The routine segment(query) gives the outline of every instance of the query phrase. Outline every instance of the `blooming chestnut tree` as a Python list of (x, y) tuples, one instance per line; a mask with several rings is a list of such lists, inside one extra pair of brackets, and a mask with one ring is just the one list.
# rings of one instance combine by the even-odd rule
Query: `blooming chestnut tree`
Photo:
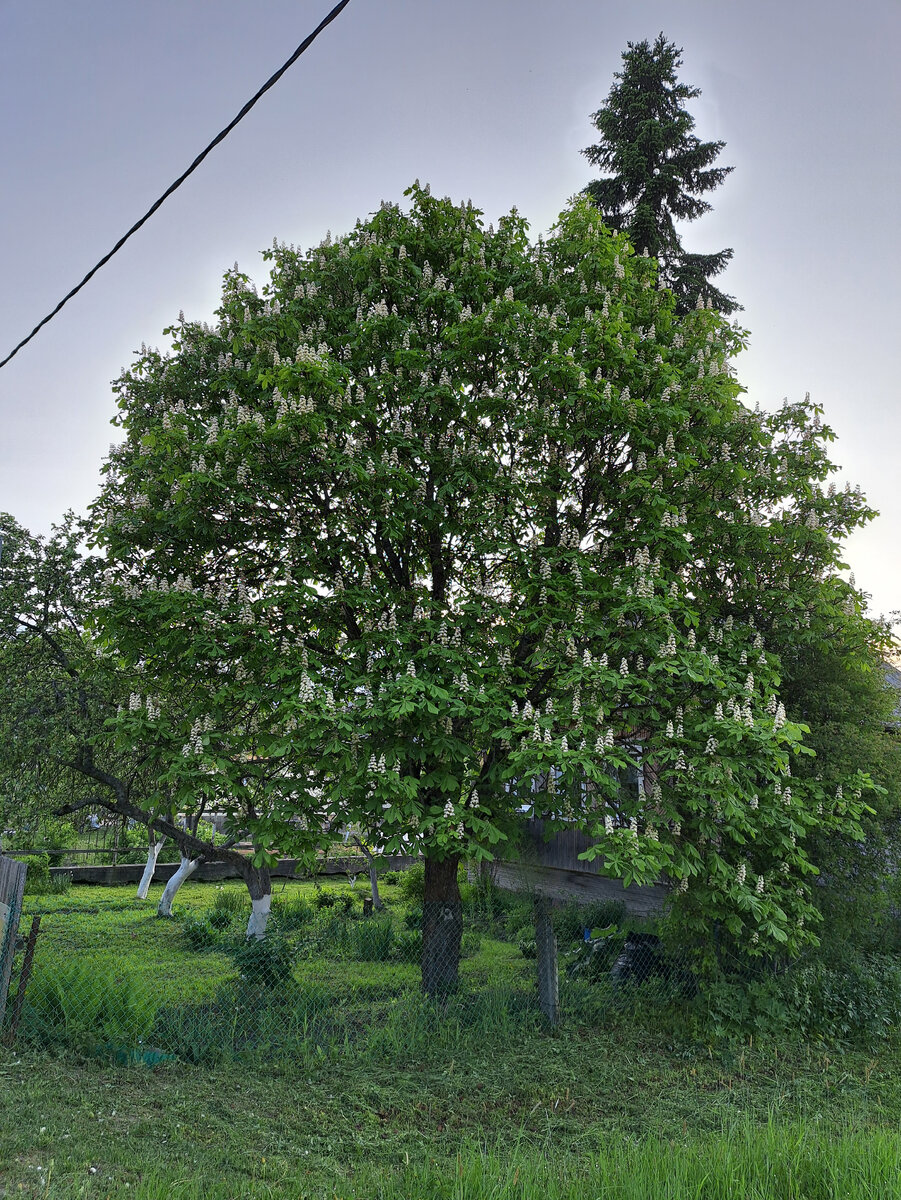
[[(839, 566), (838, 540), (867, 514), (857, 494), (825, 494), (827, 434), (807, 401), (768, 417), (744, 407), (730, 364), (743, 335), (710, 309), (677, 316), (671, 294), (657, 286), (656, 264), (607, 231), (586, 201), (573, 204), (546, 240), (532, 241), (515, 210), (488, 229), (471, 203), (456, 205), (414, 185), (408, 212), (388, 203), (350, 234), (306, 251), (275, 243), (262, 296), (237, 267), (226, 275), (216, 327), (179, 320), (169, 353), (145, 348), (117, 383), (125, 442), (112, 453), (95, 513), (110, 566), (105, 628), (123, 656), (180, 697), (177, 715), (146, 701), (120, 719), (122, 738), (163, 737), (172, 748), (166, 784), (185, 799), (207, 788), (225, 800), (253, 782), (256, 807), (245, 813), (262, 864), (288, 841), (351, 822), (389, 849), (414, 845), (425, 855), (423, 985), (433, 995), (456, 983), (462, 923), (457, 864), (501, 855), (529, 807), (557, 827), (574, 820), (591, 832), (606, 871), (628, 882), (670, 879), (680, 919), (697, 932), (719, 918), (747, 948), (799, 947), (814, 936), (805, 838), (814, 827), (856, 832), (866, 777), (849, 781), (840, 797), (790, 774), (802, 731), (786, 720), (767, 629), (797, 624)], [(626, 768), (640, 768), (646, 786), (628, 796), (618, 781)]]

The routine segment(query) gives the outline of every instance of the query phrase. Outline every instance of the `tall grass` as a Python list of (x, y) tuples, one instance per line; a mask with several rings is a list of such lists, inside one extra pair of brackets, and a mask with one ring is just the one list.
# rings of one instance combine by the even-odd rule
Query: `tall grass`
[(57, 964), (35, 976), (26, 993), (18, 1036), (24, 1041), (40, 1046), (60, 1046), (92, 1052), (104, 1051), (116, 1053), (141, 1043), (152, 1027), (158, 1006), (152, 997), (126, 974), (117, 975), (88, 960)]
[(888, 1200), (901, 1192), (901, 1137), (881, 1130), (828, 1137), (812, 1125), (779, 1126), (773, 1123), (761, 1127), (748, 1124), (716, 1135), (679, 1142), (611, 1136), (591, 1159), (573, 1159), (551, 1143), (538, 1147), (521, 1141), (511, 1148), (467, 1146), (454, 1158), (442, 1162), (423, 1158), (392, 1172), (383, 1166), (377, 1171), (355, 1164), (352, 1181), (337, 1179), (317, 1189), (286, 1178), (231, 1181), (161, 1174), (147, 1177), (130, 1193), (138, 1200), (206, 1200), (297, 1195), (314, 1200), (500, 1200), (674, 1200)]

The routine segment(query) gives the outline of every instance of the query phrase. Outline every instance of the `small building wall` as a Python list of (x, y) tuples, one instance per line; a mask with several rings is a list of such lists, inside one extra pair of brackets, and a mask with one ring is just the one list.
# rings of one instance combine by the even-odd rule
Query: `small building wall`
[(499, 860), (489, 866), (492, 876), (499, 887), (509, 890), (528, 891), (559, 901), (573, 900), (584, 903), (600, 900), (614, 900), (624, 904), (627, 912), (634, 916), (646, 917), (660, 913), (670, 890), (666, 884), (624, 886), (621, 880), (610, 878), (602, 874), (603, 861), (600, 857), (589, 862), (578, 857), (595, 842), (576, 826), (547, 836), (545, 823), (537, 819), (529, 819), (526, 823), (525, 834), (519, 857)]

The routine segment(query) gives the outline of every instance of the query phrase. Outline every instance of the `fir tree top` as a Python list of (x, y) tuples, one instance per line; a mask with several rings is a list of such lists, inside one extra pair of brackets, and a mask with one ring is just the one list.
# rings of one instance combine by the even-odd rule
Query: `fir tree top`
[(700, 303), (729, 315), (741, 306), (711, 283), (710, 277), (721, 272), (733, 256), (731, 248), (710, 254), (686, 253), (674, 223), (678, 220), (694, 221), (712, 208), (701, 196), (721, 184), (732, 168), (712, 166), (725, 144), (721, 141), (703, 142), (693, 133), (694, 121), (684, 104), (700, 94), (700, 90), (679, 81), (676, 74), (682, 63), (682, 50), (660, 33), (654, 42), (629, 43), (623, 55), (624, 69), (617, 73), (605, 105), (590, 117), (602, 140), (581, 151), (591, 163), (608, 173), (583, 189), (613, 230), (626, 233), (639, 253), (645, 250), (659, 260), (662, 279), (676, 294), (678, 310), (685, 313)]

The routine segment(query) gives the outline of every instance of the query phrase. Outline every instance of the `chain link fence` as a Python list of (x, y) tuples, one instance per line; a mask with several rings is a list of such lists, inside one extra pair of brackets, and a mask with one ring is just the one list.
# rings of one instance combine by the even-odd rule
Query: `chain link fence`
[(493, 877), (459, 875), (460, 904), (424, 903), (424, 871), (421, 864), (380, 873), (373, 892), (367, 875), (275, 882), (265, 938), (246, 937), (251, 903), (243, 882), (188, 882), (180, 888), (170, 919), (155, 915), (163, 886), (157, 882), (142, 902), (132, 886), (75, 886), (63, 893), (26, 894), (0, 1039), (23, 1049), (96, 1055), (122, 1063), (318, 1060), (347, 1055), (399, 1062), (435, 1062), (484, 1045), (639, 1022), (660, 1039), (758, 1034), (808, 1037), (834, 1043), (880, 1041), (901, 1025), (901, 953), (861, 954), (840, 962), (817, 954), (791, 962), (730, 957), (713, 928), (707, 946), (674, 945), (664, 917), (638, 915), (617, 898), (563, 899), (498, 886)]
[[(518, 1037), (552, 1027), (609, 1022), (625, 1010), (691, 1004), (698, 983), (687, 961), (680, 961), (646, 922), (631, 921), (621, 903), (558, 903), (498, 888), (490, 879), (462, 880), (460, 910), (431, 913), (423, 903), (422, 866), (380, 875), (377, 908), (367, 886), (332, 879), (276, 885), (265, 938), (246, 938), (250, 900), (241, 882), (184, 884), (170, 920), (155, 917), (155, 895), (141, 903), (130, 888), (73, 887), (67, 894), (26, 896), (23, 916), (42, 918), (28, 980), (23, 980), (24, 945), (9, 988), (17, 1023), (2, 1035), (19, 1045), (108, 1056), (120, 1062), (157, 1063), (171, 1058), (200, 1063), (248, 1057), (320, 1057), (351, 1053), (408, 1060), (452, 1053), (469, 1039)], [(422, 929), (432, 919), (452, 921), (438, 949), (451, 957), (429, 976)]]

